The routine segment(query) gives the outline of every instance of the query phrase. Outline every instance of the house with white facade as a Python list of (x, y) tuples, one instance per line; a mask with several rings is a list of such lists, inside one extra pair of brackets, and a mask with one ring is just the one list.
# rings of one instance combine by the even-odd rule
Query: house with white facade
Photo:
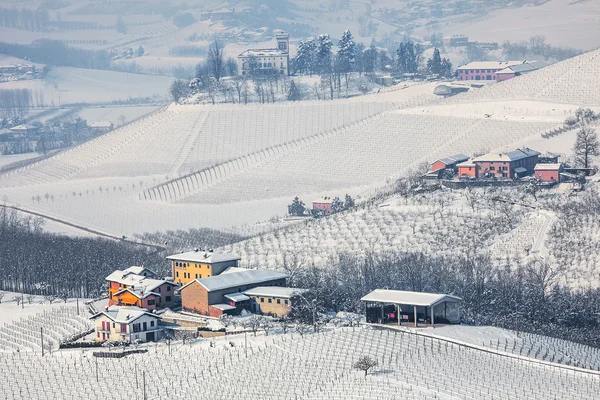
[(238, 67), (241, 75), (249, 75), (252, 71), (257, 72), (277, 71), (281, 75), (289, 75), (289, 34), (279, 30), (275, 35), (277, 44), (277, 48), (251, 49), (246, 50), (238, 56)]
[(159, 340), (163, 334), (163, 330), (159, 325), (159, 317), (143, 308), (136, 307), (110, 306), (105, 311), (95, 314), (90, 318), (94, 321), (95, 329), (95, 336), (94, 340), (100, 342), (109, 341), (123, 341), (130, 342), (139, 341), (143, 342)]

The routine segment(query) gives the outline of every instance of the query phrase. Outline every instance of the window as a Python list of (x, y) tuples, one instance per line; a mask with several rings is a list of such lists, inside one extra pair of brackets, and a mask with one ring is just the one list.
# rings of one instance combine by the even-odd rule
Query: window
[(179, 273), (178, 270), (176, 273), (176, 277), (179, 277)]
[(155, 300), (153, 299), (149, 300), (148, 300), (147, 304), (150, 305), (155, 305)]
[(167, 302), (171, 301), (171, 296), (166, 296), (166, 300)]
[(158, 293), (161, 293), (161, 288), (160, 287), (157, 288), (158, 290), (157, 289)]
[(495, 167), (494, 166), (490, 166), (489, 170), (492, 171), (496, 170), (495, 169)]
[(99, 339), (100, 335), (100, 332), (97, 332), (97, 336)]
[(167, 286), (167, 292), (170, 292), (171, 291), (171, 287), (169, 286)]
[(289, 304), (287, 303), (289, 303), (287, 299), (285, 301), (284, 299), (284, 304), (287, 305)]
[(260, 300), (261, 303), (264, 303), (264, 298), (261, 297)]
[(113, 329), (114, 329), (116, 324), (114, 322), (112, 325)]
[(272, 303), (272, 298), (268, 298), (268, 303)]
[(198, 274), (195, 274), (195, 278), (198, 279)]
[(154, 327), (155, 322), (154, 321), (150, 321), (150, 327)]
[(281, 304), (281, 300), (279, 299), (277, 299), (277, 304)]
[(127, 324), (123, 324), (123, 322), (120, 327), (120, 332), (125, 333), (127, 332)]
[(179, 262), (177, 262), (175, 264), (177, 268), (179, 266)]
[(133, 323), (133, 332), (135, 333), (140, 332), (140, 325), (139, 323), (135, 323), (134, 325)]

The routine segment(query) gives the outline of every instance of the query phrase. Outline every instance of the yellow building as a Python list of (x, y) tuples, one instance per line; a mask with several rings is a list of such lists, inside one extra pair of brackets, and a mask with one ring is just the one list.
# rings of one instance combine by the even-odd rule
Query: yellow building
[(240, 257), (234, 254), (220, 254), (212, 251), (200, 250), (195, 250), (189, 252), (168, 256), (167, 259), (171, 261), (173, 282), (183, 286), (196, 279), (201, 279), (213, 276), (219, 275), (229, 268), (237, 268)]
[(256, 313), (260, 313), (274, 316), (280, 318), (286, 317), (291, 310), (293, 303), (305, 301), (300, 296), (308, 290), (304, 289), (272, 286), (260, 286), (244, 291), (243, 294), (250, 298), (250, 311)]

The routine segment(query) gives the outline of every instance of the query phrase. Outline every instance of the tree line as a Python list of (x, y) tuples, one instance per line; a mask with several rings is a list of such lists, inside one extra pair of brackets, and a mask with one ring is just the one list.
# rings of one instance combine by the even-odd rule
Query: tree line
[(106, 51), (102, 50), (90, 50), (70, 47), (59, 41), (47, 39), (34, 40), (31, 44), (17, 44), (0, 42), (0, 54), (4, 54), (19, 58), (30, 60), (32, 62), (50, 65), (94, 69), (111, 69), (112, 61), (110, 54)]
[(118, 268), (125, 268), (132, 265), (143, 265), (154, 270), (161, 276), (170, 273), (163, 256), (142, 247), (106, 239), (78, 238), (45, 233), (43, 229), (43, 220), (39, 218), (23, 217), (13, 210), (0, 206), (0, 281), (0, 290), (22, 292), (43, 295), (50, 294), (59, 295), (66, 292), (70, 298), (78, 296), (92, 298), (104, 294), (105, 290), (104, 277)]
[(33, 101), (32, 91), (29, 89), (0, 89), (0, 117), (9, 118), (20, 117), (27, 114), (32, 105)]
[(18, 9), (14, 8), (10, 9), (6, 8), (0, 8), (0, 26), (24, 30), (35, 31), (48, 31), (50, 20), (48, 11), (44, 8), (40, 8), (36, 10), (25, 8)]

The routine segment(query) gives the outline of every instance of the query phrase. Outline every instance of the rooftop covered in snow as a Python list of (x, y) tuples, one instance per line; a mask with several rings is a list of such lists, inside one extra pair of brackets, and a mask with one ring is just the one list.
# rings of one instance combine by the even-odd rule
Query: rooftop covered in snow
[(421, 292), (415, 292), (381, 289), (377, 289), (361, 298), (361, 301), (384, 303), (410, 305), (432, 307), (445, 301), (452, 302), (458, 302), (462, 300), (461, 298), (452, 295)]
[(166, 257), (168, 260), (177, 261), (184, 261), (195, 262), (208, 263), (208, 264), (239, 260), (242, 258), (234, 254), (230, 254), (216, 253), (212, 251), (202, 250), (194, 250), (191, 251), (173, 255)]

